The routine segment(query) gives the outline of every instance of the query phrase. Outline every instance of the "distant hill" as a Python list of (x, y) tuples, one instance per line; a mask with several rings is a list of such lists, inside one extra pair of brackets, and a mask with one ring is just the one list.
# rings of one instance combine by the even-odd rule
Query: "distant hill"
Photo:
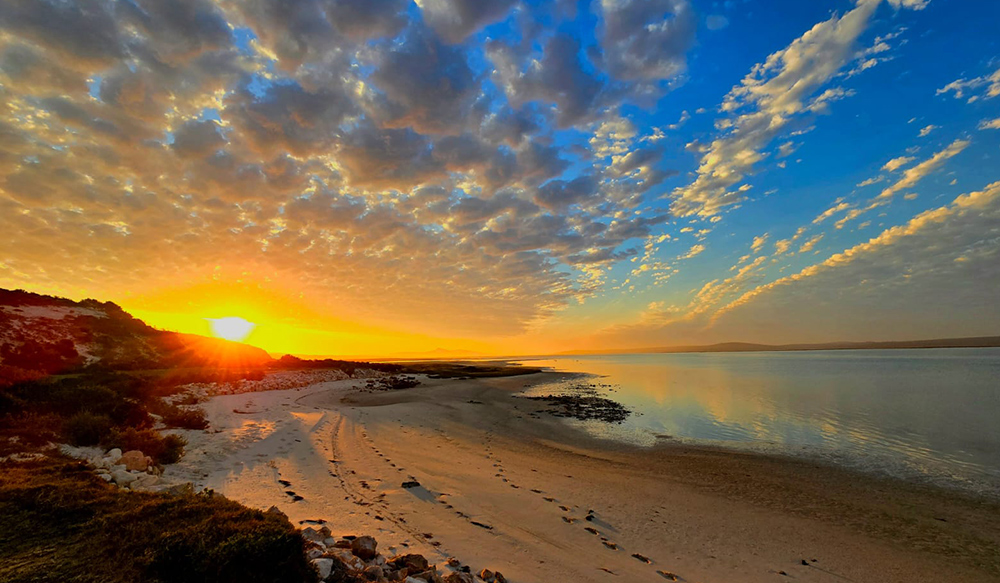
[(843, 350), (888, 349), (946, 348), (1000, 347), (1000, 336), (988, 336), (986, 337), (972, 337), (903, 341), (861, 342), (837, 342), (825, 343), (772, 345), (751, 343), (733, 342), (705, 345), (604, 350), (600, 351), (567, 351), (559, 354), (574, 355), (669, 353), (747, 352), (786, 351)]
[(88, 299), (80, 302), (18, 290), (0, 290), (0, 379), (15, 380), (33, 378), (43, 375), (70, 373), (96, 369), (121, 370), (190, 367), (251, 368), (267, 365), (273, 360), (266, 352), (258, 348), (225, 340), (158, 330), (131, 316), (114, 303)]

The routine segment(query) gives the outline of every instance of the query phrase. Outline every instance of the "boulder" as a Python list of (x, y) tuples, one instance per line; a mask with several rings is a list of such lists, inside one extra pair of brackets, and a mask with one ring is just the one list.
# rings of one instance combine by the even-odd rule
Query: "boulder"
[(478, 574), (479, 578), (488, 583), (494, 583), (496, 579), (495, 574), (490, 570), (485, 568)]
[(323, 542), (326, 537), (323, 533), (316, 529), (312, 527), (307, 527), (301, 530), (301, 535), (305, 540), (319, 544)]
[(325, 551), (319, 548), (313, 548), (307, 551), (307, 556), (310, 560), (320, 558), (325, 554)]
[(351, 550), (354, 555), (362, 559), (367, 560), (373, 559), (377, 554), (377, 542), (372, 536), (361, 536), (352, 541)]
[(319, 558), (312, 561), (318, 572), (320, 580), (322, 581), (329, 577), (332, 571), (334, 563), (333, 559), (327, 558)]
[(408, 554), (404, 555), (398, 556), (390, 560), (390, 562), (395, 568), (399, 569), (406, 568), (409, 573), (419, 573), (427, 570), (429, 565), (428, 561), (422, 555), (416, 554)]
[(498, 572), (495, 572), (495, 583), (507, 583), (507, 581), (500, 571), (496, 571)]
[(366, 565), (361, 559), (353, 555), (351, 552), (335, 548), (331, 554), (338, 558), (351, 569), (355, 571), (362, 571)]
[(112, 470), (111, 475), (113, 481), (120, 486), (125, 486), (134, 482), (137, 478), (136, 476), (120, 468)]
[(123, 454), (122, 450), (118, 448), (113, 448), (104, 456), (109, 459), (112, 464), (116, 464), (119, 461)]
[(444, 578), (445, 583), (475, 583), (472, 575), (468, 573), (460, 572), (455, 572), (450, 574)]
[(124, 465), (127, 470), (132, 471), (144, 471), (149, 467), (148, 458), (140, 450), (131, 450), (122, 455), (118, 463), (120, 465)]
[(384, 571), (381, 566), (372, 565), (365, 568), (362, 574), (367, 580), (372, 581), (377, 581), (385, 576)]

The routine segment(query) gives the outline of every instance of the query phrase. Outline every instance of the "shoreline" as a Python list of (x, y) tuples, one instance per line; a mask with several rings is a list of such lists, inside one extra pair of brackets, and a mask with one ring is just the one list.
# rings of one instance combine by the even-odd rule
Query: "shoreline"
[[(188, 480), (254, 507), (278, 506), (298, 525), (324, 524), (337, 534), (374, 535), (389, 552), (420, 552), (434, 562), (454, 556), (476, 568), (500, 569), (513, 581), (663, 581), (662, 571), (690, 581), (776, 581), (781, 572), (804, 581), (935, 581), (944, 578), (967, 581), (1000, 581), (1000, 505), (938, 488), (863, 474), (795, 458), (672, 443), (649, 449), (599, 439), (541, 412), (546, 405), (511, 396), (557, 372), (474, 380), (424, 379), (419, 387), (399, 391), (365, 392), (351, 390), (359, 381), (321, 383), (296, 389), (214, 397), (204, 404), (214, 433), (180, 432), (189, 438), (188, 456), (164, 475), (173, 480)], [(402, 482), (418, 482), (420, 487), (403, 488)]]

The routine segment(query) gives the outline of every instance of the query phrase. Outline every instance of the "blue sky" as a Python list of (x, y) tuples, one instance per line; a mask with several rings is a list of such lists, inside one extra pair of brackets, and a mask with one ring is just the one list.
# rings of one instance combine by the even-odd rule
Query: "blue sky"
[(366, 353), (387, 345), (412, 349), (439, 346), (500, 352), (679, 344), (733, 340), (785, 342), (997, 334), (1000, 118), (1000, 5), (938, 0), (780, 1), (613, 0), (533, 2), (509, 0), (307, 0), (290, 12), (277, 0), (59, 3), (10, 2), (0, 9), (0, 80), (6, 104), (2, 110), (0, 285), (113, 300), (164, 324), (238, 309), (307, 335), (315, 353)]

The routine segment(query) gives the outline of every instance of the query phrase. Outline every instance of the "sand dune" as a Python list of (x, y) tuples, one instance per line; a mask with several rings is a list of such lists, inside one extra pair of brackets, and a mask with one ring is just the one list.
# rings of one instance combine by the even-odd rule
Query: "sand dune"
[(453, 556), (475, 568), (499, 569), (514, 583), (565, 581), (663, 581), (674, 575), (681, 581), (717, 582), (814, 581), (998, 581), (1000, 529), (996, 506), (790, 460), (681, 447), (643, 450), (592, 440), (554, 418), (533, 415), (535, 403), (511, 397), (534, 377), (481, 380), (428, 380), (414, 390), (368, 393), (351, 389), (358, 381), (336, 381), (293, 390), (214, 397), (205, 405), (214, 433), (188, 432), (188, 456), (164, 475), (171, 480), (189, 480), (255, 507), (279, 506), (297, 524), (325, 521), (335, 534), (371, 534), (378, 539), (382, 553), (419, 552), (435, 563)]

